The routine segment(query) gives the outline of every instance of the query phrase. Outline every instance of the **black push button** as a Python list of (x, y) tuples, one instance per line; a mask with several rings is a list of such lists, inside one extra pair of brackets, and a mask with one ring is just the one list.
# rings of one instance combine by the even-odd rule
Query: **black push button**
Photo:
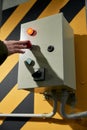
[(49, 45), (47, 49), (50, 53), (51, 52), (54, 50), (54, 46), (50, 45), (50, 47)]
[(32, 74), (33, 78), (40, 78), (42, 73), (39, 69), (38, 71), (37, 71)]
[(33, 77), (35, 81), (41, 81), (45, 80), (45, 68), (41, 68), (39, 69), (35, 72), (32, 74), (32, 78)]

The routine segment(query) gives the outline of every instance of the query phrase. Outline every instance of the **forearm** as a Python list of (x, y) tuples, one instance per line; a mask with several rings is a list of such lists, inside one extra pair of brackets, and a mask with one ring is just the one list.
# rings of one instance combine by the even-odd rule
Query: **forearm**
[(8, 55), (8, 50), (6, 46), (3, 42), (4, 41), (0, 41), (0, 65), (4, 62)]

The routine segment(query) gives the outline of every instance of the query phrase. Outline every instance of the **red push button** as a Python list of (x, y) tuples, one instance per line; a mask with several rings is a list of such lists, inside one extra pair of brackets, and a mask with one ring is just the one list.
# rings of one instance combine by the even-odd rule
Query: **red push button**
[(33, 35), (34, 31), (32, 28), (28, 28), (27, 32), (29, 35)]

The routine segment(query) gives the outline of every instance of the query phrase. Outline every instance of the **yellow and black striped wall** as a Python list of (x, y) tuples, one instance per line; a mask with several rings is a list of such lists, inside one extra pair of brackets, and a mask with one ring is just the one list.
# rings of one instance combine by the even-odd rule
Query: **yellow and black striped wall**
[[(64, 15), (67, 20), (74, 31), (75, 45), (75, 50), (76, 72), (76, 81), (77, 85), (76, 98), (77, 98), (76, 107), (74, 111), (78, 112), (79, 111), (83, 111), (87, 110), (87, 37), (86, 22), (85, 1), (86, 0), (30, 0), (26, 2), (12, 8), (4, 10), (2, 16), (2, 24), (0, 30), (0, 39), (2, 40), (6, 39), (10, 40), (12, 39), (19, 40), (20, 38), (20, 24), (28, 22), (37, 19), (41, 18), (61, 12), (63, 12)], [(23, 90), (17, 90), (18, 61), (18, 54), (14, 54), (14, 55), (8, 57), (6, 61), (0, 66), (0, 113), (41, 113), (50, 112), (52, 109), (52, 105), (43, 98), (42, 95), (27, 91)], [(87, 120), (86, 118), (77, 120), (71, 120), (63, 119), (60, 114), (58, 108), (58, 111), (54, 117), (50, 119), (27, 118), (1, 118), (0, 121), (0, 130), (34, 130), (38, 129), (38, 130), (42, 129), (44, 130), (46, 129), (55, 130), (59, 129), (64, 130), (78, 130), (78, 129), (82, 130), (86, 130), (87, 128)], [(59, 103), (58, 101), (58, 105), (60, 105)], [(67, 106), (67, 110), (69, 109)]]

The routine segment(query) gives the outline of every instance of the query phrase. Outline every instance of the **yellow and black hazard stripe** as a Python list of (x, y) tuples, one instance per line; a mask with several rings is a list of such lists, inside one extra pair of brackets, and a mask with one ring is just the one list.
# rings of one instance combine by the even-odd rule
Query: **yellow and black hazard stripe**
[(85, 0), (82, 0), (78, 1), (80, 0), (73, 1), (75, 0), (70, 0), (64, 7), (60, 9), (60, 12), (63, 12), (64, 16), (67, 20), (69, 22), (73, 21), (72, 20), (84, 6), (85, 4)]
[[(64, 15), (68, 22), (71, 22), (73, 19), (85, 5), (85, 1), (83, 0), (29, 0), (29, 2), (24, 3), (18, 6), (8, 9), (4, 11), (3, 12), (2, 20), (2, 24), (0, 32), (0, 38), (1, 40), (6, 39), (15, 39), (19, 40), (20, 38), (20, 25), (23, 23), (25, 23), (36, 19), (50, 15), (61, 12), (63, 12)], [(34, 113), (34, 94), (28, 92), (16, 90), (17, 88), (17, 83), (18, 65), (18, 55), (14, 55), (14, 56), (9, 57), (5, 62), (0, 68), (0, 91), (0, 112), (4, 113), (5, 112), (9, 112), (16, 113), (20, 112), (21, 113)], [(11, 129), (15, 130), (19, 130), (21, 129), (26, 130), (27, 127), (23, 129), (23, 127), (27, 122), (30, 119), (25, 118), (21, 119), (22, 118), (8, 118), (4, 119), (0, 126), (0, 129), (8, 130)]]

